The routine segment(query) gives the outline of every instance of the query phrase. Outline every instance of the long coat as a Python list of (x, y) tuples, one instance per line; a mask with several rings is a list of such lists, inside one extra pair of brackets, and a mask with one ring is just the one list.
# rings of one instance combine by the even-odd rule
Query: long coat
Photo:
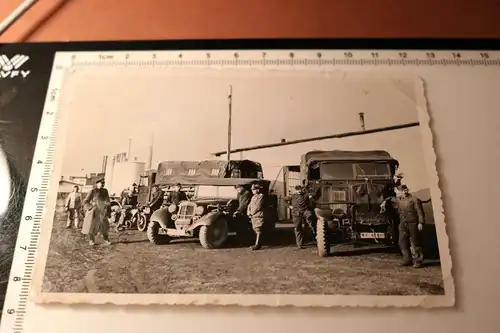
[(100, 232), (109, 227), (109, 223), (108, 218), (110, 206), (110, 198), (107, 189), (101, 188), (102, 189), (93, 188), (88, 194), (84, 200), (84, 205), (86, 212), (83, 223), (81, 232), (84, 234), (90, 234), (95, 235)]

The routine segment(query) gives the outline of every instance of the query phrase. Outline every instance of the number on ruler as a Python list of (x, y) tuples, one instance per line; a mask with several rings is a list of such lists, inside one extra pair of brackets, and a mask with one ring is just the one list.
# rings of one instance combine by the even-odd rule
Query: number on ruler
[(152, 59), (155, 60), (156, 58), (156, 53), (153, 53), (152, 55)]
[(27, 248), (27, 246), (20, 246), (21, 249), (26, 250)]
[(427, 57), (432, 59), (435, 58), (435, 53), (433, 52), (427, 52), (426, 55)]
[(350, 52), (345, 52), (344, 55), (346, 58), (352, 58), (353, 56), (354, 55)]
[(46, 112), (46, 114), (50, 116), (50, 115), (54, 115), (54, 112)]
[(407, 56), (408, 56), (406, 52), (399, 52), (399, 56), (402, 58), (407, 58)]
[(15, 312), (15, 310), (13, 309), (7, 309), (6, 313), (7, 311), (7, 314), (14, 314)]
[(34, 187), (29, 190), (32, 192), (37, 192), (38, 190), (38, 188)]
[(128, 54), (127, 52), (125, 55), (125, 60), (128, 60), (130, 56), (129, 52)]
[(372, 52), (371, 54), (372, 58), (378, 58), (379, 56), (378, 52)]
[(39, 161), (38, 159), (37, 164), (42, 164), (44, 162), (40, 160)]
[(25, 219), (27, 221), (31, 221), (33, 219), (32, 216), (26, 216)]
[(16, 277), (13, 277), (13, 281), (16, 282), (22, 281), (20, 280), (22, 279), (18, 276), (14, 276)]
[(41, 136), (41, 139), (44, 140), (48, 139), (48, 136)]
[(481, 58), (485, 59), (489, 59), (489, 54), (487, 52), (483, 52), (481, 53), (480, 54)]
[(456, 59), (461, 58), (461, 54), (458, 52), (453, 52), (452, 54), (454, 59), (455, 58)]

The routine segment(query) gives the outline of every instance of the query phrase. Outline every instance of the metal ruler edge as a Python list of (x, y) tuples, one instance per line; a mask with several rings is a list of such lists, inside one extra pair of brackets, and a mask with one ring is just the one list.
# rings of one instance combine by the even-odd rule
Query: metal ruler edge
[(56, 132), (58, 128), (59, 106), (59, 94), (64, 72), (63, 70), (53, 67), (50, 78), (37, 137), (29, 179), (14, 252), (0, 326), (0, 333), (9, 332), (20, 333), (24, 331), (24, 325), (35, 262), (35, 258), (38, 248), (42, 221), (44, 217), (46, 203), (52, 171), (52, 164), (55, 152)]
[(263, 67), (268, 69), (279, 68), (288, 69), (297, 68), (333, 68), (337, 65), (372, 66), (490, 66), (500, 67), (500, 51), (458, 51), (352, 50), (247, 50), (239, 51), (215, 50), (185, 51), (181, 50), (119, 51), (94, 51), (56, 52), (54, 59), (36, 143), (30, 175), (10, 274), (0, 328), (0, 333), (22, 333), (23, 331), (35, 261), (38, 248), (41, 229), (53, 167), (53, 161), (57, 139), (56, 135), (60, 110), (59, 99), (65, 71), (72, 68), (109, 66), (128, 67), (142, 66), (219, 67)]
[(60, 52), (68, 57), (73, 67), (87, 66), (223, 66), (266, 66), (299, 66), (310, 67), (344, 65), (369, 66), (494, 66), (500, 66), (500, 51), (451, 51), (373, 50), (286, 50), (277, 51), (255, 50), (234, 51), (228, 50), (205, 50), (193, 51), (152, 50), (148, 51), (94, 51)]

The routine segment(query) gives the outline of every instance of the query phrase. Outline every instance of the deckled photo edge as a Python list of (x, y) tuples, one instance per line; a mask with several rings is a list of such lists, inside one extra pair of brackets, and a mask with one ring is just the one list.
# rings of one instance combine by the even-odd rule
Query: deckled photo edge
[(224, 294), (96, 294), (74, 293), (41, 293), (37, 301), (40, 304), (84, 304), (103, 305), (107, 304), (120, 305), (177, 305), (200, 306), (228, 306), (251, 307), (285, 307), (318, 308), (357, 307), (376, 308), (431, 308), (450, 307), (454, 303), (445, 295), (391, 296), (340, 295), (266, 295), (236, 294), (232, 295)]
[(446, 216), (443, 203), (443, 191), (440, 187), (439, 170), (438, 161), (435, 144), (435, 137), (432, 128), (432, 119), (429, 108), (429, 102), (427, 98), (426, 84), (425, 80), (421, 77), (416, 76), (415, 86), (417, 103), (416, 104), (421, 129), (422, 147), (425, 155), (428, 174), (430, 179), (432, 203), (438, 240), (438, 243), (443, 280), (445, 291), (445, 295), (450, 298), (451, 307), (455, 305), (455, 292), (456, 292), (453, 274), (451, 250), (449, 244), (449, 238), (446, 225)]

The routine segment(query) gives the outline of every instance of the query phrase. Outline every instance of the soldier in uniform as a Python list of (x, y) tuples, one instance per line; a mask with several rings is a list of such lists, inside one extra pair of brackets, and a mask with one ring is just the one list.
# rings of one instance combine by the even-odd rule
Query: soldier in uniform
[(126, 189), (122, 192), (121, 205), (122, 207), (119, 220), (116, 227), (117, 230), (120, 230), (122, 227), (131, 210), (137, 206), (138, 200), (138, 194), (137, 183), (133, 183), (131, 188)]
[(110, 199), (108, 191), (104, 187), (105, 183), (104, 179), (99, 179), (96, 183), (96, 187), (89, 192), (83, 202), (86, 209), (86, 212), (81, 232), (88, 235), (89, 239), (89, 243), (91, 246), (95, 245), (95, 236), (99, 233), (101, 233), (103, 237), (105, 246), (111, 244), (108, 233), (109, 227), (109, 222), (108, 217), (110, 213)]
[(244, 238), (248, 235), (248, 231), (250, 231), (250, 224), (249, 218), (247, 214), (248, 206), (251, 200), (252, 196), (251, 191), (247, 189), (244, 185), (240, 184), (235, 186), (237, 193), (238, 206), (236, 210), (233, 214), (233, 218), (235, 219), (238, 230), (245, 235)]
[(78, 229), (79, 225), (80, 215), (82, 207), (82, 197), (79, 191), (79, 186), (75, 185), (72, 192), (68, 196), (66, 200), (65, 207), (68, 213), (66, 228), (70, 228), (73, 221), (74, 221), (74, 227)]
[[(402, 195), (397, 200), (398, 211), (400, 216), (399, 233), (399, 244), (403, 257), (403, 261), (402, 265), (407, 266), (411, 265), (413, 262), (413, 267), (418, 268), (422, 267), (423, 257), (423, 253), (420, 236), (425, 220), (423, 207), (420, 199), (411, 195), (407, 186), (405, 185), (401, 185)], [(412, 262), (412, 254), (411, 247), (412, 245), (415, 253), (414, 259)]]
[(166, 201), (170, 204), (174, 204), (177, 206), (182, 201), (187, 200), (187, 196), (185, 192), (181, 190), (182, 186), (179, 182), (178, 184), (175, 185), (174, 190), (168, 194)]
[(261, 249), (262, 245), (262, 231), (264, 224), (265, 218), (264, 214), (265, 210), (264, 199), (264, 195), (265, 194), (261, 193), (262, 187), (260, 184), (253, 184), (251, 188), (253, 194), (247, 209), (247, 215), (251, 218), (252, 227), (256, 235), (255, 244), (251, 246), (251, 250), (257, 250)]
[(146, 204), (151, 208), (151, 213), (161, 208), (161, 207), (163, 203), (164, 196), (163, 191), (159, 189), (158, 185), (153, 185), (152, 190), (152, 196), (151, 200)]
[(303, 249), (303, 237), (304, 239), (303, 221), (305, 220), (308, 226), (313, 230), (314, 222), (314, 215), (312, 209), (311, 203), (312, 195), (308, 194), (300, 185), (296, 185), (294, 189), (294, 193), (290, 196), (285, 199), (292, 207), (292, 216), (296, 241), (296, 244), (299, 249)]

